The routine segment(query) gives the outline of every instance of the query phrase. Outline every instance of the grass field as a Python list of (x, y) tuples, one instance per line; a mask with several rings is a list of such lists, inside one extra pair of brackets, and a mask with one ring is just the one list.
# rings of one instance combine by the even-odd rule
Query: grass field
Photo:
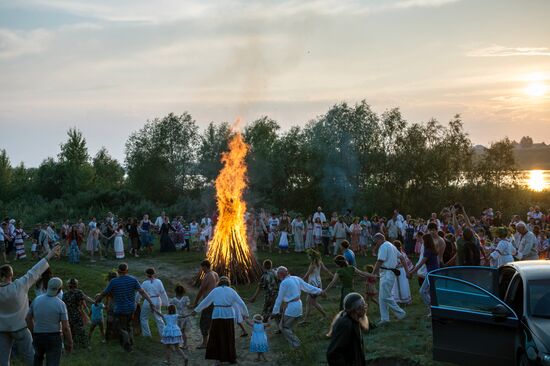
[[(414, 300), (412, 305), (405, 308), (408, 314), (406, 319), (368, 332), (365, 336), (367, 358), (372, 364), (385, 365), (438, 365), (431, 358), (431, 322), (426, 317), (427, 310), (419, 299), (417, 280), (411, 280), (411, 287)], [(63, 357), (62, 365), (154, 365), (161, 364), (163, 357), (163, 349), (152, 323), (153, 341), (140, 337), (136, 338), (136, 349), (130, 354), (123, 351), (117, 343), (101, 344), (98, 330), (94, 335), (91, 350), (79, 350)], [(303, 346), (298, 351), (292, 351), (282, 336), (276, 335), (268, 331), (271, 350), (268, 356), (268, 365), (325, 365), (325, 352), (329, 340), (325, 337), (330, 321), (323, 318), (316, 310), (310, 317), (308, 324), (296, 327), (296, 332), (302, 341)], [(171, 297), (175, 283), (186, 283), (193, 301), (196, 290), (190, 284), (191, 277), (197, 273), (203, 254), (196, 252), (179, 252), (175, 253), (154, 253), (152, 257), (127, 258), (131, 274), (143, 280), (143, 270), (149, 266), (155, 266)], [(80, 288), (91, 297), (106, 286), (105, 274), (116, 267), (118, 262), (114, 260), (99, 261), (92, 264), (84, 256), (79, 264), (69, 264), (65, 260), (53, 261), (51, 265), (54, 275), (61, 277), (65, 281), (74, 276), (80, 281)], [(306, 255), (297, 253), (283, 254), (259, 252), (257, 256), (258, 260), (271, 258), (275, 266), (286, 265), (292, 274), (303, 276), (307, 269), (308, 261)], [(211, 364), (203, 359), (204, 351), (193, 349), (201, 341), (197, 330), (198, 318), (193, 320), (194, 326), (190, 339), (191, 349), (191, 365), (206, 365)], [(339, 289), (335, 288), (329, 293), (327, 298), (320, 298), (320, 303), (331, 316), (338, 312)], [(252, 364), (252, 356), (248, 351), (248, 339), (237, 339), (237, 349), (240, 364)], [(17, 277), (23, 274), (33, 264), (32, 260), (12, 262)], [(256, 285), (237, 286), (237, 290), (244, 299), (250, 297), (254, 292)], [(250, 314), (260, 312), (264, 296), (260, 295), (254, 304), (248, 303)], [(371, 304), (369, 311), (370, 322), (376, 322), (380, 319), (377, 305)], [(362, 268), (367, 262), (372, 263), (375, 258), (358, 257), (358, 266)], [(364, 292), (364, 282), (356, 280), (355, 289), (360, 292)], [(330, 258), (325, 258), (326, 265), (333, 271), (337, 269)], [(323, 285), (327, 285), (330, 279), (323, 274)], [(33, 296), (32, 289), (29, 296)]]

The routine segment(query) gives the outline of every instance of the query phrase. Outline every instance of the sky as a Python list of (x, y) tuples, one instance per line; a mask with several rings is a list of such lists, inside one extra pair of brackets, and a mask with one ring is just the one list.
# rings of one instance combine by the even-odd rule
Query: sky
[(399, 106), (405, 119), (411, 122), (425, 122), (434, 117), (444, 124), (459, 112), (474, 144), (488, 144), (505, 136), (518, 140), (527, 134), (537, 142), (550, 140), (550, 0), (281, 0), (277, 1), (255, 0), (146, 0), (0, 0), (0, 149), (6, 149), (13, 165), (37, 166), (48, 156), (56, 156), (69, 128), (76, 127), (84, 133), (92, 156), (104, 145), (117, 160), (124, 161), (124, 145), (131, 132), (139, 130), (146, 121), (172, 113), (189, 112), (201, 128), (212, 122), (232, 121), (241, 116), (245, 122), (266, 115), (278, 121), (284, 130), (294, 125), (304, 125), (340, 102), (355, 103), (365, 99), (377, 113)]

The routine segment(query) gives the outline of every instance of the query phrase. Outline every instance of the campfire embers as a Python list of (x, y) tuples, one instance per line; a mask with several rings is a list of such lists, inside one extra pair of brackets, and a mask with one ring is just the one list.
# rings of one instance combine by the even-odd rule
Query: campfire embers
[(216, 180), (216, 193), (219, 216), (212, 239), (208, 247), (207, 257), (212, 265), (212, 269), (220, 275), (228, 276), (232, 282), (241, 284), (255, 281), (261, 274), (261, 269), (254, 256), (246, 239), (246, 226), (245, 222), (246, 204), (241, 197), (246, 185), (246, 176), (247, 168), (245, 160), (248, 148), (240, 133), (236, 133), (229, 143), (229, 151), (223, 154), (222, 159), (224, 166)]

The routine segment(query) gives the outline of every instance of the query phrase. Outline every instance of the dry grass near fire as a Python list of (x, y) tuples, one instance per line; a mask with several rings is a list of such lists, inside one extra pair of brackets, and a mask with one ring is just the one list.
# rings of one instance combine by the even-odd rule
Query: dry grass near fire
[[(407, 308), (408, 316), (405, 320), (371, 331), (364, 336), (367, 358), (378, 365), (437, 365), (431, 359), (431, 324), (425, 317), (427, 311), (417, 295), (419, 289), (415, 281), (411, 281), (414, 303)], [(62, 365), (160, 365), (163, 360), (163, 348), (160, 343), (158, 334), (154, 333), (152, 341), (139, 337), (135, 340), (137, 344), (133, 353), (127, 354), (116, 344), (101, 344), (98, 332), (93, 337), (92, 350), (80, 350), (63, 357)], [(313, 313), (307, 325), (299, 326), (296, 330), (303, 343), (302, 349), (292, 352), (282, 336), (273, 334), (272, 330), (268, 331), (271, 350), (268, 365), (321, 365), (325, 363), (325, 351), (329, 341), (324, 337), (329, 325), (329, 320), (323, 319), (319, 313)], [(131, 274), (143, 280), (143, 269), (154, 265), (171, 296), (175, 283), (181, 282), (189, 284), (198, 270), (203, 254), (195, 252), (155, 253), (153, 257), (128, 258)], [(55, 275), (67, 280), (72, 277), (79, 278), (81, 289), (89, 295), (93, 295), (103, 289), (106, 284), (104, 276), (108, 271), (116, 267), (117, 262), (113, 260), (90, 264), (83, 257), (80, 265), (72, 265), (64, 261), (51, 263)], [(303, 254), (272, 254), (261, 252), (257, 255), (259, 261), (270, 257), (276, 266), (285, 264), (293, 274), (303, 276), (307, 269), (307, 256)], [(190, 365), (211, 365), (204, 360), (204, 351), (194, 349), (200, 342), (198, 319), (194, 319), (191, 337)], [(328, 298), (321, 298), (321, 303), (331, 316), (338, 312), (339, 289), (330, 290)], [(253, 357), (248, 351), (249, 339), (238, 338), (237, 343), (240, 364), (254, 364)], [(255, 291), (255, 285), (236, 285), (237, 290), (245, 300)], [(17, 275), (22, 275), (33, 262), (15, 262), (14, 267)], [(254, 304), (247, 303), (251, 314), (261, 311), (262, 295)], [(379, 321), (378, 308), (372, 304), (368, 314), (372, 321)], [(192, 300), (197, 290), (187, 284)], [(325, 258), (326, 264), (332, 270), (336, 269), (329, 258)], [(359, 258), (359, 267), (364, 266), (368, 260), (364, 258)], [(356, 290), (363, 290), (363, 284), (356, 281)], [(329, 279), (324, 275), (323, 281), (326, 286)], [(155, 327), (151, 323), (151, 328), (155, 333)]]

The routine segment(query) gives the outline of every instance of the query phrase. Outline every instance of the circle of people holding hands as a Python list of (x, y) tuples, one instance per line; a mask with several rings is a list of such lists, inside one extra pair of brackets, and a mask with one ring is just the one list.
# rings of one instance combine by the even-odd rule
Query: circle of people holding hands
[[(362, 334), (367, 329), (388, 324), (392, 312), (397, 321), (407, 317), (403, 306), (412, 302), (409, 280), (416, 274), (420, 287), (420, 296), (429, 309), (430, 299), (427, 272), (446, 266), (500, 266), (516, 260), (550, 259), (549, 233), (550, 215), (544, 215), (538, 207), (530, 209), (524, 222), (518, 214), (505, 223), (501, 213), (488, 208), (479, 217), (469, 216), (461, 204), (453, 204), (426, 220), (403, 217), (396, 209), (390, 219), (376, 217), (354, 217), (349, 209), (345, 216), (333, 215), (328, 220), (320, 208), (304, 222), (298, 214), (292, 221), (284, 210), (281, 216), (247, 213), (248, 241), (252, 247), (272, 251), (276, 244), (280, 252), (288, 252), (292, 243), (296, 252), (306, 252), (310, 264), (305, 275), (295, 276), (284, 266), (274, 267), (270, 259), (263, 261), (263, 273), (254, 294), (244, 301), (232, 287), (230, 279), (213, 272), (209, 260), (202, 261), (200, 288), (192, 303), (183, 285), (177, 285), (170, 299), (154, 268), (148, 268), (142, 283), (129, 274), (128, 264), (121, 262), (116, 273), (109, 273), (107, 286), (92, 298), (80, 291), (76, 278), (69, 279), (64, 293), (62, 280), (51, 273), (48, 261), (66, 254), (71, 262), (79, 262), (72, 255), (73, 245), (87, 236), (86, 245), (92, 262), (96, 252), (102, 257), (101, 246), (113, 250), (117, 259), (123, 259), (125, 252), (123, 238), (128, 235), (131, 255), (139, 256), (140, 251), (150, 251), (152, 243), (151, 233), (157, 228), (162, 250), (170, 251), (191, 248), (191, 235), (173, 239), (178, 230), (165, 214), (153, 224), (146, 214), (142, 221), (131, 220), (126, 224), (115, 224), (113, 214), (106, 219), (115, 230), (109, 236), (94, 219), (81, 230), (80, 223), (70, 226), (67, 232), (59, 234), (52, 225), (37, 229), (39, 234), (32, 233), (32, 258), (43, 257), (23, 276), (14, 280), (13, 268), (6, 264), (0, 267), (0, 365), (9, 365), (12, 349), (29, 364), (41, 365), (45, 358), (50, 365), (59, 364), (63, 349), (68, 353), (74, 348), (89, 347), (91, 337), (98, 327), (104, 341), (118, 339), (125, 350), (132, 352), (135, 333), (150, 338), (149, 317), (153, 318), (166, 350), (166, 362), (170, 363), (173, 357), (180, 357), (187, 365), (189, 348), (187, 335), (192, 317), (201, 313), (198, 321), (202, 339), (198, 349), (205, 348), (205, 358), (217, 362), (236, 363), (235, 324), (239, 325), (242, 337), (247, 337), (250, 328), (250, 352), (256, 353), (256, 361), (265, 361), (269, 348), (266, 328), (274, 327), (294, 349), (302, 345), (293, 328), (298, 324), (307, 322), (313, 308), (328, 317), (319, 300), (333, 287), (340, 287), (339, 312), (328, 329), (330, 340), (326, 355), (329, 365), (365, 365), (365, 356)], [(20, 224), (8, 219), (2, 223), (0, 247), (5, 263), (7, 248), (11, 241), (16, 260), (26, 259), (24, 240), (28, 237)], [(369, 301), (379, 304), (380, 322), (370, 325), (366, 314)], [(254, 303), (262, 290), (264, 295), (261, 313), (250, 316), (246, 302)], [(206, 217), (197, 229), (204, 228), (204, 250), (216, 221)], [(355, 258), (359, 256), (376, 256), (375, 264), (358, 270)], [(323, 262), (323, 256), (332, 256), (337, 269), (333, 273)], [(332, 281), (323, 287), (321, 271), (328, 273)], [(35, 299), (29, 304), (28, 291), (35, 288)], [(361, 290), (354, 285), (357, 277), (365, 282)], [(112, 246), (100, 244), (101, 238), (114, 241)], [(302, 292), (307, 294), (303, 313)], [(409, 256), (419, 257), (414, 265)], [(64, 245), (55, 244), (64, 238)], [(90, 309), (84, 316), (83, 309)]]

